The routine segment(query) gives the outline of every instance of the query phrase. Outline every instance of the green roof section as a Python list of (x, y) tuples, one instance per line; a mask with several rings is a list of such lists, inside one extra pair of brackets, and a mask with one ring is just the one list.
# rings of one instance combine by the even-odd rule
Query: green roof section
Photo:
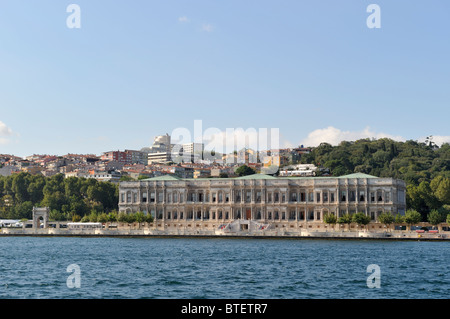
[(234, 178), (236, 179), (253, 180), (259, 180), (274, 179), (278, 179), (275, 177), (270, 175), (262, 174), (251, 174), (253, 175), (248, 175)]
[(146, 179), (142, 179), (141, 181), (176, 181), (183, 180), (180, 178), (175, 176), (169, 175), (164, 175), (162, 176), (154, 177)]
[(346, 175), (340, 176), (336, 177), (338, 178), (378, 178), (378, 177), (371, 175), (370, 175), (363, 173), (355, 173)]

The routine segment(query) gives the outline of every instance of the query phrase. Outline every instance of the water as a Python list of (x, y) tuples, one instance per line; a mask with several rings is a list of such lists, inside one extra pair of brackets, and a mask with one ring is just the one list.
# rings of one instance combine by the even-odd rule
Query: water
[[(409, 299), (428, 298), (438, 299), (447, 298), (450, 287), (450, 243), (445, 242), (338, 240), (230, 239), (120, 238), (2, 237), (0, 263), (0, 298), (54, 299), (67, 298), (102, 298), (106, 299), (145, 298), (191, 299), (207, 298), (222, 299), (319, 299), (405, 298)], [(71, 274), (65, 271), (70, 264), (77, 264), (81, 270), (81, 288), (68, 288), (66, 281)], [(381, 270), (380, 288), (368, 289), (367, 280), (369, 274), (366, 267), (371, 264), (377, 264)]]

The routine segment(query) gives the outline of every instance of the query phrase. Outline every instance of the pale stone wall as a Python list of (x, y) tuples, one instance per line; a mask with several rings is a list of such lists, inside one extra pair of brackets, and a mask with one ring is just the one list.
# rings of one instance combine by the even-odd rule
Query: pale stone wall
[(126, 182), (120, 183), (119, 211), (130, 213), (140, 211), (154, 215), (155, 219), (165, 223), (185, 221), (208, 223), (230, 222), (240, 219), (258, 221), (280, 227), (287, 221), (300, 223), (322, 222), (324, 214), (333, 213), (339, 217), (346, 213), (363, 212), (375, 221), (382, 212), (398, 213), (403, 214), (406, 208), (404, 196), (406, 186), (403, 181), (390, 178), (277, 178), (273, 179), (199, 179), (157, 180)]
[(240, 237), (281, 238), (285, 237), (294, 238), (354, 239), (358, 238), (373, 239), (395, 239), (418, 240), (450, 240), (450, 232), (446, 231), (435, 233), (418, 233), (414, 231), (401, 231), (393, 230), (373, 231), (367, 231), (367, 229), (329, 229), (321, 228), (293, 229), (288, 227), (278, 228), (270, 228), (262, 230), (250, 226), (248, 230), (234, 229), (228, 229), (222, 230), (215, 228), (203, 227), (194, 225), (183, 227), (159, 227), (155, 224), (143, 225), (131, 225), (125, 224), (113, 229), (80, 230), (58, 229), (51, 228), (45, 229), (22, 229), (4, 228), (0, 230), (0, 236), (112, 236), (145, 236), (149, 237), (154, 236), (188, 236), (211, 237)]

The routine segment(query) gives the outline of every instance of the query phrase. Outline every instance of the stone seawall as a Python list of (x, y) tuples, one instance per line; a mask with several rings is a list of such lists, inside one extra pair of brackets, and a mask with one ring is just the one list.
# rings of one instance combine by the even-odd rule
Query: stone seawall
[(146, 228), (140, 229), (106, 229), (84, 230), (52, 229), (13, 229), (3, 228), (0, 233), (0, 236), (44, 236), (79, 237), (83, 236), (92, 237), (201, 237), (229, 238), (233, 237), (242, 238), (293, 238), (304, 239), (308, 238), (313, 239), (363, 239), (420, 240), (450, 240), (450, 234), (442, 233), (419, 233), (412, 231), (394, 231), (380, 232), (358, 231), (312, 231), (304, 230), (298, 231), (270, 230), (254, 232), (242, 231), (231, 232), (216, 230), (163, 230)]

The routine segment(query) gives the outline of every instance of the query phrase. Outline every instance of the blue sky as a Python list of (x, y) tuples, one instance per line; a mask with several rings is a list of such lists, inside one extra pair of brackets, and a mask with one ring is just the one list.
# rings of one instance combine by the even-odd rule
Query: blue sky
[[(34, 154), (100, 153), (115, 149), (139, 149), (151, 144), (155, 135), (165, 134), (181, 127), (193, 130), (194, 120), (202, 120), (203, 128), (279, 128), (283, 145), (313, 145), (322, 141), (336, 143), (343, 139), (386, 136), (401, 140), (418, 140), (433, 134), (437, 141), (450, 141), (450, 19), (450, 3), (446, 0), (417, 1), (341, 0), (275, 0), (107, 1), (1, 0), (0, 5), (0, 152), (22, 156)], [(71, 29), (66, 26), (67, 6), (73, 2), (81, 7), (81, 29)], [(367, 5), (377, 3), (381, 9), (381, 29), (367, 28)]]

